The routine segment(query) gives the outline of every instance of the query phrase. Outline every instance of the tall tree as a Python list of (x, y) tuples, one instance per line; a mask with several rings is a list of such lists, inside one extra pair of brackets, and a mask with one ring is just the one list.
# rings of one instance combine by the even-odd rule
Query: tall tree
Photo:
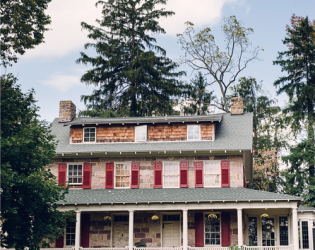
[(305, 123), (307, 137), (297, 145), (290, 148), (290, 155), (282, 158), (290, 165), (285, 174), (286, 179), (284, 191), (290, 194), (297, 195), (304, 195), (306, 204), (315, 206), (315, 144), (314, 135), (315, 113), (315, 21), (311, 22), (308, 18), (298, 17), (293, 15), (291, 19), (291, 26), (286, 27), (287, 35), (282, 42), (288, 47), (288, 51), (280, 52), (277, 59), (273, 64), (281, 66), (282, 70), (288, 74), (280, 78), (273, 84), (278, 87), (278, 94), (285, 93), (289, 96), (289, 104), (283, 111), (286, 115), (288, 121), (290, 122), (292, 131), (296, 133), (302, 130), (302, 124)]
[[(177, 65), (165, 56), (167, 51), (155, 44), (157, 40), (151, 35), (166, 32), (158, 23), (158, 18), (172, 16), (174, 12), (155, 8), (159, 4), (166, 4), (166, 0), (109, 0), (96, 2), (103, 7), (103, 18), (97, 21), (100, 27), (93, 26), (82, 22), (82, 28), (89, 31), (88, 37), (96, 42), (85, 44), (85, 48), (92, 48), (96, 50), (97, 56), (93, 57), (82, 52), (76, 63), (90, 64), (93, 68), (82, 76), (81, 81), (88, 85), (94, 85), (99, 87), (90, 95), (81, 96), (88, 109), (80, 114), (90, 116), (102, 114), (106, 115), (111, 112), (119, 116), (140, 116), (156, 114), (169, 114), (173, 113), (172, 104), (172, 99), (180, 95), (184, 85), (176, 79), (185, 72), (175, 72)], [(160, 54), (158, 57), (156, 52)]]
[(25, 50), (33, 48), (44, 41), (44, 32), (49, 29), (45, 27), (51, 22), (49, 16), (44, 13), (48, 6), (48, 4), (52, 0), (27, 0), (29, 1), (21, 0), (2, 0), (0, 3), (0, 16), (1, 20), (0, 27), (1, 28), (0, 41), (1, 53), (0, 51), (1, 61), (1, 65), (5, 67), (12, 64), (12, 62), (17, 62), (18, 54), (24, 54)]
[(247, 67), (248, 63), (258, 59), (259, 48), (258, 47), (251, 50), (251, 43), (248, 37), (253, 32), (253, 28), (246, 28), (242, 26), (243, 24), (237, 20), (235, 16), (231, 16), (231, 17), (224, 19), (224, 24), (222, 28), (225, 38), (224, 51), (220, 50), (219, 46), (216, 44), (210, 28), (206, 28), (195, 34), (194, 24), (190, 22), (186, 22), (186, 29), (183, 34), (178, 34), (180, 44), (185, 54), (181, 59), (181, 62), (187, 64), (194, 70), (204, 71), (214, 79), (209, 84), (217, 83), (219, 85), (222, 97), (222, 103), (218, 104), (217, 107), (226, 111), (228, 111), (227, 95), (228, 88), (233, 85), (241, 71), (242, 71)]
[(60, 200), (64, 200), (68, 189), (56, 185), (56, 177), (45, 167), (49, 165), (51, 158), (55, 157), (55, 149), (56, 143), (48, 125), (44, 122), (39, 121), (37, 112), (38, 108), (35, 103), (33, 90), (25, 94), (21, 92), (20, 86), (16, 84), (17, 79), (10, 75), (0, 77), (1, 87), (1, 181), (1, 219), (2, 223), (1, 227), (1, 247), (12, 247), (19, 250), (29, 247), (30, 250), (39, 249), (39, 244), (47, 245), (45, 238), (52, 239), (56, 238), (58, 234), (63, 232), (62, 226), (65, 226), (65, 219), (70, 213), (65, 214), (57, 210), (56, 202)]

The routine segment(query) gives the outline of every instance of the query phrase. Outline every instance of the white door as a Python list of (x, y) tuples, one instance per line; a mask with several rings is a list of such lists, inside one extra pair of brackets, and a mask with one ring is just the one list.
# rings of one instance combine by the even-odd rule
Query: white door
[(114, 222), (114, 227), (113, 225), (114, 230), (113, 237), (113, 247), (123, 247), (128, 246), (129, 242), (128, 243), (129, 231), (129, 224), (125, 222)]
[(180, 222), (178, 221), (170, 222), (172, 221), (168, 221), (164, 223), (163, 224), (162, 232), (163, 242), (163, 247), (174, 247), (172, 246), (179, 247), (180, 245)]

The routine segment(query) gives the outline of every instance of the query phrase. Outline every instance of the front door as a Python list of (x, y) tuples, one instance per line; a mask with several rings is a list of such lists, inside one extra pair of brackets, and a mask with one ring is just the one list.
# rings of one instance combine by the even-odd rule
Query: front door
[(274, 218), (267, 218), (263, 217), (262, 220), (262, 246), (275, 246), (275, 231), (274, 222)]
[(180, 222), (178, 221), (165, 221), (167, 222), (163, 222), (162, 236), (163, 238), (163, 247), (174, 247), (172, 246), (179, 247), (180, 245)]
[(113, 236), (113, 247), (123, 247), (128, 246), (129, 242), (128, 243), (129, 231), (129, 224), (125, 222), (114, 222), (113, 231), (114, 231)]

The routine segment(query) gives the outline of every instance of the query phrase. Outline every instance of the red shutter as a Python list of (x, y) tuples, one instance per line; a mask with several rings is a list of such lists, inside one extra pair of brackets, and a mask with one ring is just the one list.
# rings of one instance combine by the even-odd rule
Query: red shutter
[(58, 185), (64, 186), (65, 189), (66, 186), (66, 178), (67, 164), (65, 163), (61, 163), (59, 164), (58, 173)]
[(162, 162), (155, 162), (154, 165), (154, 188), (162, 188)]
[(198, 187), (203, 187), (203, 161), (196, 161), (195, 164), (195, 185), (196, 189)]
[(106, 175), (105, 188), (108, 189), (113, 189), (114, 185), (114, 163), (106, 163)]
[(89, 246), (89, 228), (90, 218), (90, 214), (82, 214), (81, 217), (81, 247), (85, 247), (88, 248)]
[(229, 165), (229, 161), (227, 160), (222, 160), (221, 163), (221, 187), (230, 187), (230, 176)]
[(92, 164), (90, 163), (84, 163), (83, 166), (83, 175), (82, 188), (85, 189), (91, 189), (91, 168)]
[(222, 212), (221, 215), (221, 222), (222, 242), (222, 246), (230, 246), (230, 213), (228, 212)]
[(183, 161), (185, 162), (180, 162), (180, 187), (183, 188), (187, 188), (188, 186), (188, 161)]
[(204, 245), (204, 234), (203, 217), (203, 213), (196, 213), (195, 216), (195, 246), (198, 247), (203, 247)]
[(132, 162), (131, 165), (131, 188), (139, 188), (139, 162)]
[(61, 236), (57, 239), (56, 239), (55, 243), (55, 247), (58, 248), (63, 248), (64, 246), (64, 236), (63, 235)]

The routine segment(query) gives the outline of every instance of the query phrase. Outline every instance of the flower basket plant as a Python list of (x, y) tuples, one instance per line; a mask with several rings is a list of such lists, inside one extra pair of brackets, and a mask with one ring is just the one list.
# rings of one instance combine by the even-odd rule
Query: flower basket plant
[(155, 222), (160, 218), (156, 215), (154, 215), (151, 217), (151, 221), (152, 220)]
[(105, 216), (104, 219), (106, 221), (111, 221), (111, 217), (109, 216)]
[(208, 219), (213, 222), (213, 221), (217, 220), (217, 215), (213, 213), (212, 213), (208, 215)]

